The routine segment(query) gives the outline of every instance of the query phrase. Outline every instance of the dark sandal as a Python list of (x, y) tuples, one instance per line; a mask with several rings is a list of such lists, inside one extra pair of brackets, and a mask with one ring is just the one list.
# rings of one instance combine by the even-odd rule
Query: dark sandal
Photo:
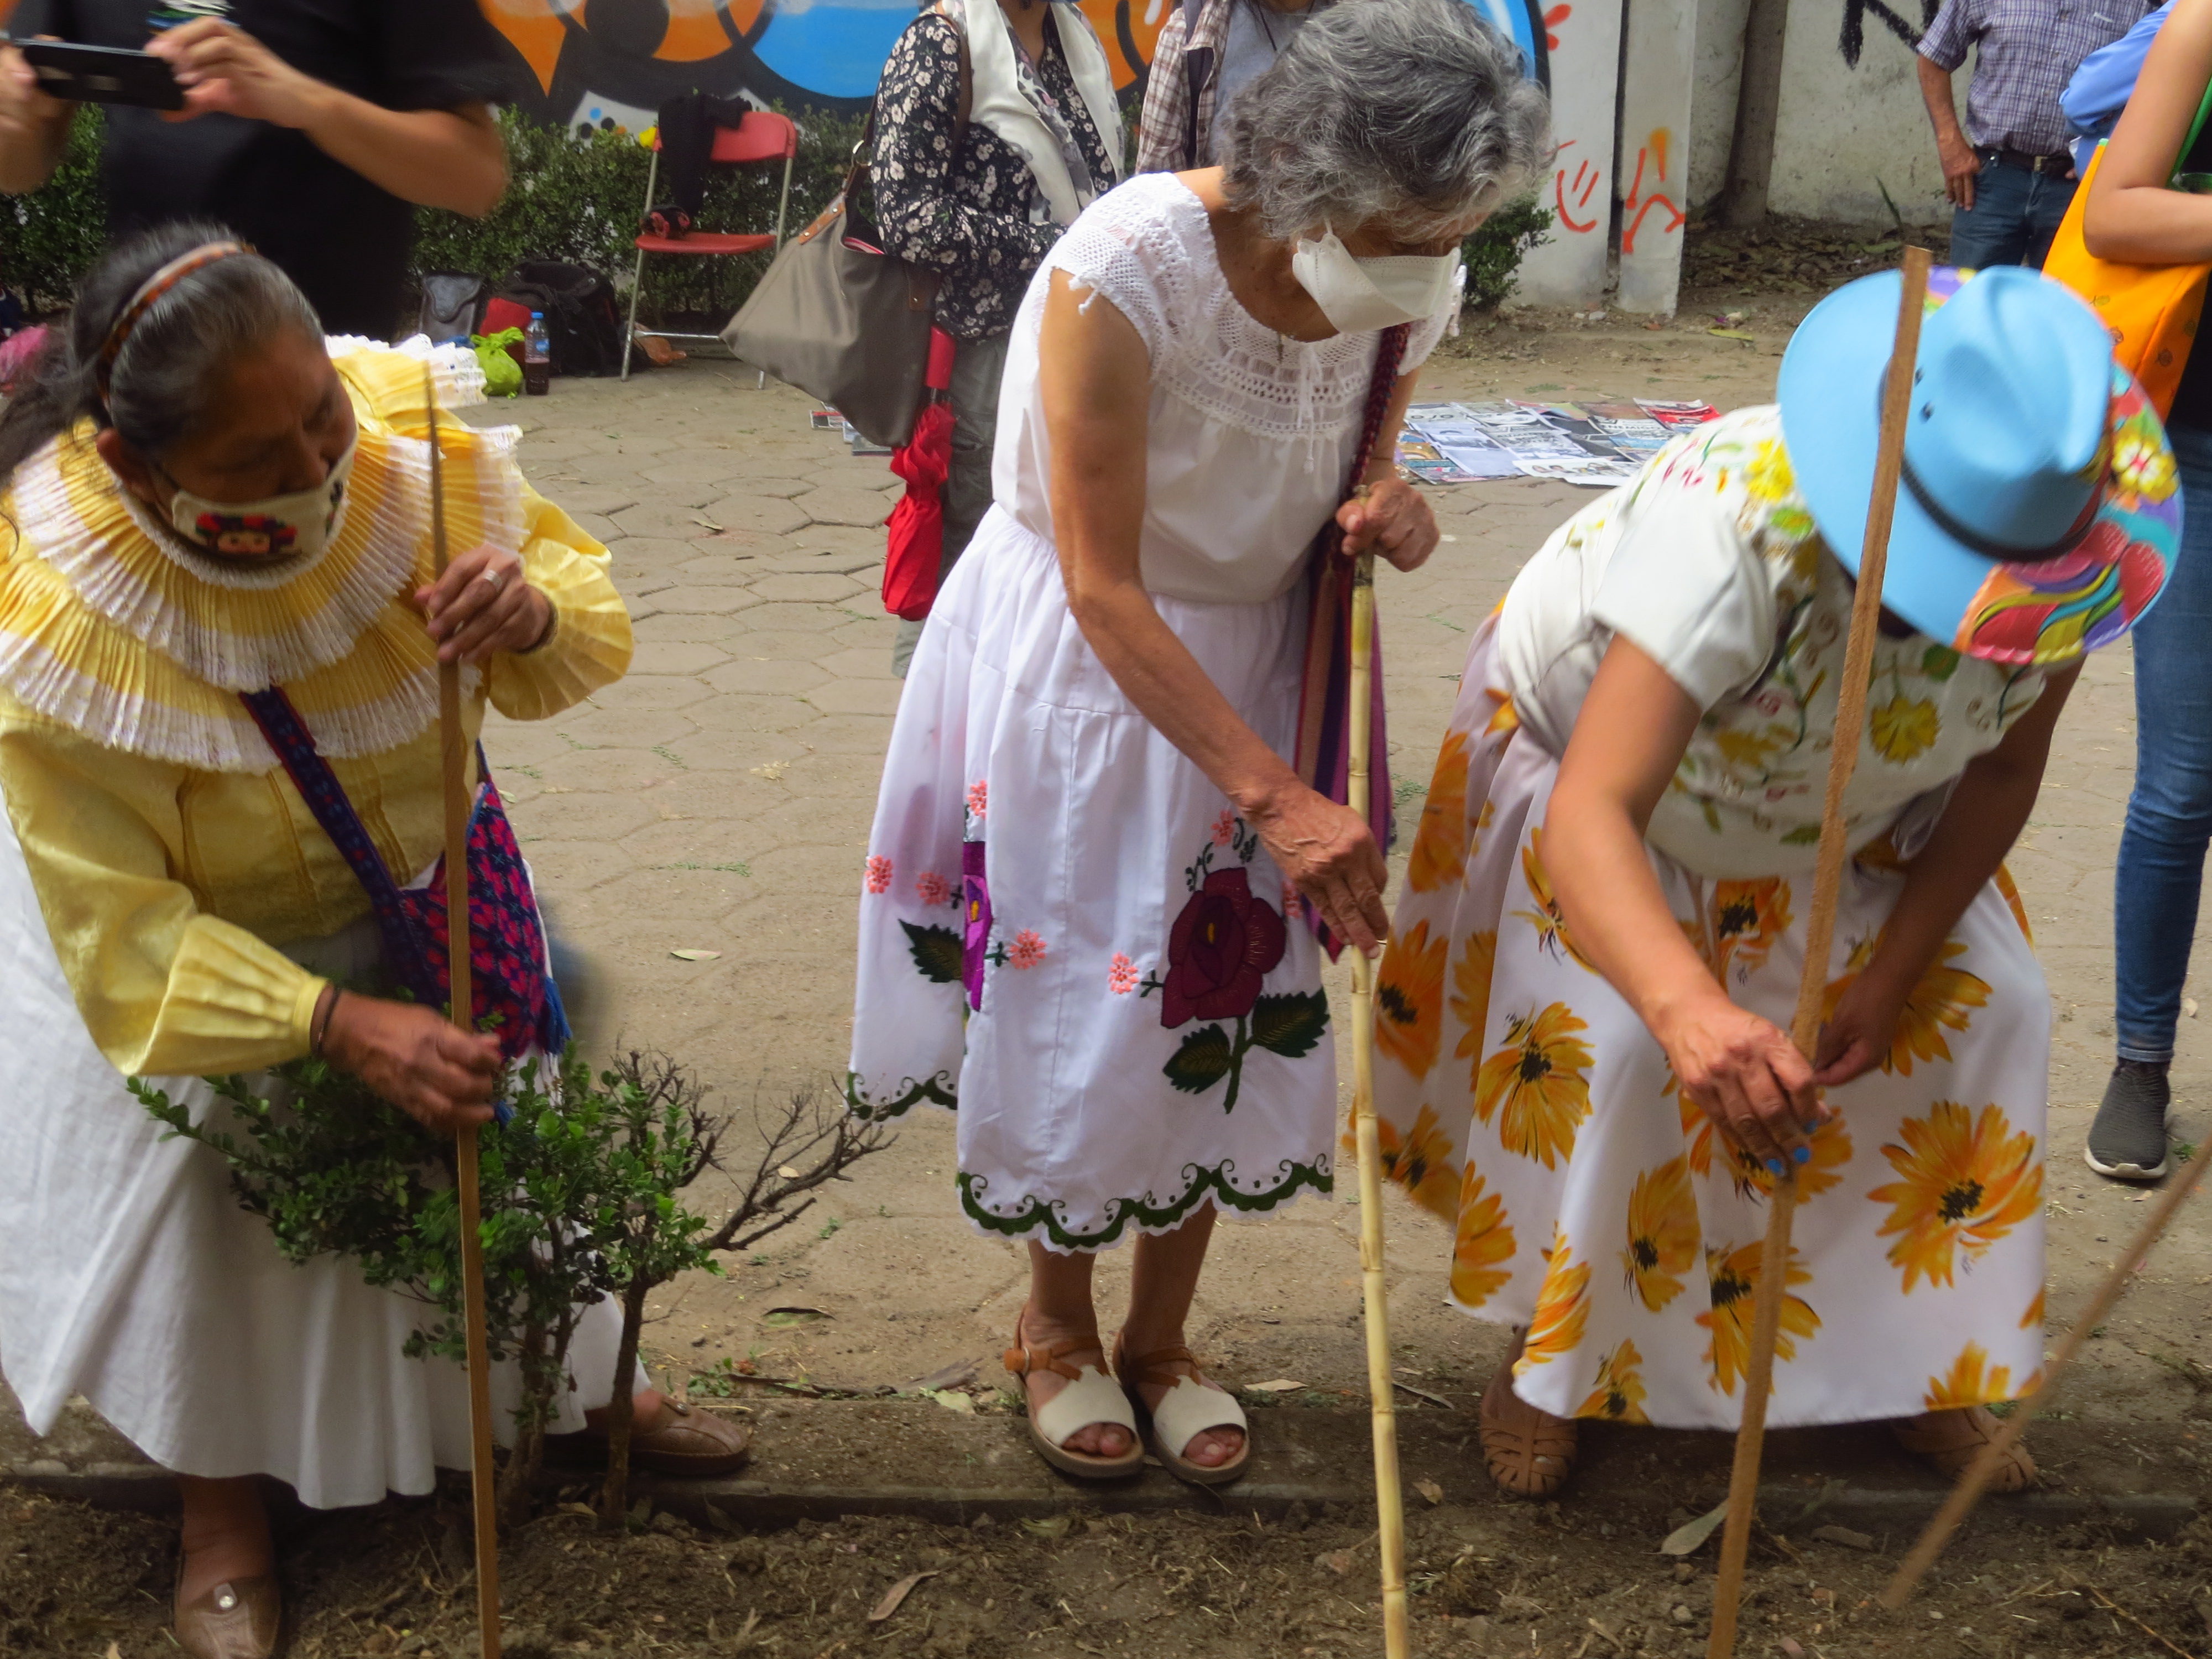
[[(1030, 1437), (1035, 1449), (1052, 1466), (1079, 1479), (1098, 1480), (1124, 1478), (1141, 1472), (1144, 1453), (1141, 1435), (1121, 1389), (1098, 1365), (1073, 1366), (1064, 1357), (1069, 1353), (1102, 1348), (1095, 1334), (1039, 1349), (1023, 1343), (1018, 1318), (1015, 1345), (1005, 1350), (1001, 1361), (1011, 1374), (1024, 1380), (1033, 1372), (1048, 1371), (1068, 1380), (1069, 1386), (1042, 1405), (1030, 1405), (1027, 1416)], [(1127, 1431), (1130, 1444), (1126, 1453), (1115, 1458), (1069, 1449), (1064, 1443), (1085, 1426), (1111, 1424)]]
[[(1936, 1411), (1917, 1418), (1893, 1421), (1889, 1426), (1900, 1447), (1929, 1462), (1940, 1474), (1954, 1481), (1972, 1468), (1998, 1432), (1998, 1420), (1984, 1407)], [(2021, 1444), (2011, 1446), (1986, 1488), (1997, 1492), (2015, 1492), (2027, 1490), (2037, 1481), (2038, 1468)]]
[[(1572, 1471), (1578, 1452), (1578, 1428), (1574, 1420), (1557, 1418), (1528, 1404), (1511, 1393), (1511, 1362), (1498, 1370), (1480, 1400), (1478, 1435), (1491, 1479), (1507, 1495), (1532, 1499), (1549, 1498), (1565, 1484)], [(1534, 1418), (1533, 1429), (1507, 1419), (1508, 1401)]]
[[(1232, 1482), (1245, 1473), (1250, 1455), (1251, 1437), (1245, 1414), (1231, 1394), (1206, 1382), (1200, 1375), (1186, 1375), (1165, 1368), (1184, 1363), (1198, 1374), (1198, 1361), (1186, 1346), (1171, 1346), (1130, 1358), (1122, 1339), (1117, 1334), (1113, 1363), (1123, 1392), (1143, 1425), (1152, 1453), (1171, 1474), (1189, 1483), (1208, 1486)], [(1236, 1456), (1218, 1466), (1200, 1465), (1183, 1455), (1183, 1450), (1200, 1434), (1216, 1428), (1236, 1428), (1243, 1433), (1244, 1443)], [(1158, 1407), (1148, 1407), (1139, 1389), (1146, 1386), (1166, 1389), (1167, 1394)]]

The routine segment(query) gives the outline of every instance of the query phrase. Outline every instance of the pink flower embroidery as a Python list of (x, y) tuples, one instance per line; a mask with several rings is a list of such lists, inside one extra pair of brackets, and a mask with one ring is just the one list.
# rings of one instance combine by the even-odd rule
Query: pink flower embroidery
[(868, 893), (877, 895), (886, 893), (891, 884), (894, 868), (891, 860), (881, 855), (870, 855), (866, 863), (866, 887)]
[(1007, 950), (1007, 964), (1017, 970), (1024, 970), (1036, 967), (1044, 959), (1047, 949), (1045, 941), (1033, 930), (1023, 930), (1017, 933)]
[(1135, 966), (1127, 955), (1117, 952), (1111, 959), (1109, 974), (1109, 988), (1113, 994), (1125, 995), (1135, 991), (1139, 981)]
[(1216, 847), (1225, 847), (1230, 845), (1234, 837), (1236, 821), (1232, 811), (1225, 807), (1212, 828), (1212, 840)]
[(967, 811), (979, 820), (986, 817), (988, 806), (988, 782), (984, 780), (978, 780), (969, 787), (965, 797)]
[(917, 895), (925, 906), (934, 907), (949, 905), (952, 902), (950, 884), (945, 878), (931, 871), (916, 878), (915, 888)]

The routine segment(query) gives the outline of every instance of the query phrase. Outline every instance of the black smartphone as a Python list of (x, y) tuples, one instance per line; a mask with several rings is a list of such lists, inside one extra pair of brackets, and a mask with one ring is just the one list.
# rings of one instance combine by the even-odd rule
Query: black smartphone
[(15, 42), (38, 77), (41, 90), (59, 100), (126, 105), (161, 110), (183, 109), (185, 95), (167, 61), (144, 52), (44, 40), (31, 40)]

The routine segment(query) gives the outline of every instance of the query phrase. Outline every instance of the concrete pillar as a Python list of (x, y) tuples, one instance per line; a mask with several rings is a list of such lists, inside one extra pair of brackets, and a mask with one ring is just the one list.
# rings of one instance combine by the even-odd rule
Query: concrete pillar
[(1690, 147), (1692, 88), (1696, 76), (1696, 0), (1630, 0), (1626, 26), (1617, 174), (1621, 204), (1618, 306), (1626, 312), (1666, 315), (1675, 310), (1679, 286)]
[(1607, 284), (1610, 222), (1614, 198), (1615, 115), (1619, 81), (1622, 0), (1567, 0), (1546, 8), (1554, 138), (1560, 147), (1540, 198), (1555, 214), (1550, 242), (1532, 251), (1521, 264), (1515, 298), (1534, 305), (1589, 307), (1601, 304)]

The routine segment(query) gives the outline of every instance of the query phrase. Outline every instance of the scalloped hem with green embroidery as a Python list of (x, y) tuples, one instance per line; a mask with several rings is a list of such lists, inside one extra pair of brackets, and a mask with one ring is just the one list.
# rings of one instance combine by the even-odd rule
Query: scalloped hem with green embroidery
[(902, 1091), (894, 1098), (880, 1101), (870, 1099), (862, 1088), (858, 1073), (848, 1070), (843, 1092), (849, 1111), (862, 1121), (880, 1122), (903, 1115), (915, 1106), (925, 1103), (957, 1112), (957, 1092), (950, 1071), (940, 1071), (927, 1079), (902, 1079), (899, 1086)]
[(1324, 1152), (1311, 1165), (1285, 1160), (1280, 1167), (1288, 1172), (1279, 1184), (1261, 1190), (1246, 1190), (1235, 1185), (1233, 1160), (1206, 1169), (1185, 1166), (1190, 1182), (1182, 1195), (1157, 1207), (1143, 1198), (1118, 1198), (1107, 1201), (1105, 1224), (1093, 1232), (1070, 1231), (1060, 1220), (1060, 1202), (1032, 1198), (1012, 1215), (1000, 1214), (985, 1206), (979, 1194), (988, 1182), (971, 1171), (961, 1170), (957, 1179), (963, 1209), (973, 1223), (986, 1231), (1013, 1238), (1041, 1233), (1040, 1242), (1060, 1252), (1099, 1250), (1115, 1245), (1133, 1224), (1140, 1233), (1161, 1233), (1179, 1226), (1200, 1203), (1211, 1198), (1228, 1211), (1246, 1214), (1267, 1213), (1284, 1206), (1306, 1189), (1324, 1196), (1334, 1189), (1329, 1156)]

